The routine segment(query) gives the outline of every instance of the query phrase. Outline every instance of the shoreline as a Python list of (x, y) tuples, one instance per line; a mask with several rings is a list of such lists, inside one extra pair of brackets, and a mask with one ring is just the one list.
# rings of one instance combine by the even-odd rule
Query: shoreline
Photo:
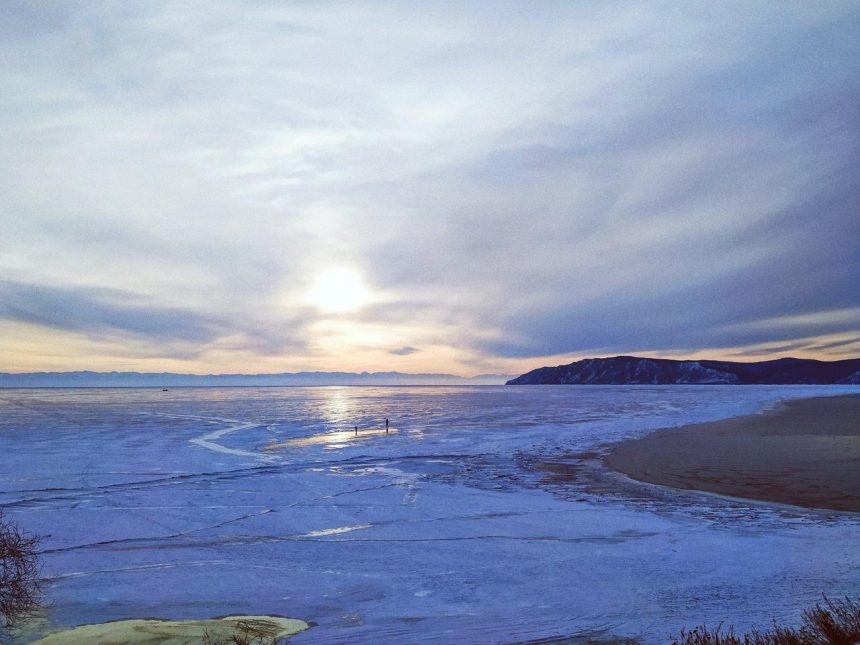
[(860, 512), (860, 393), (782, 401), (757, 413), (716, 421), (659, 430), (639, 438), (621, 442), (610, 447), (604, 461), (609, 468), (638, 481), (684, 490), (690, 490), (751, 500), (826, 510)]

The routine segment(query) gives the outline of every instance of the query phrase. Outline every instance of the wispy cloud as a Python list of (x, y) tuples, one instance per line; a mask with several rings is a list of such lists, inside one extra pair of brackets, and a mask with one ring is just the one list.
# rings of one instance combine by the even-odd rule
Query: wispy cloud
[(91, 336), (132, 335), (167, 341), (174, 339), (193, 340), (204, 343), (218, 336), (218, 322), (212, 318), (195, 312), (160, 306), (135, 294), (106, 288), (59, 288), (5, 281), (0, 283), (0, 318), (82, 333)]
[(389, 350), (389, 353), (398, 356), (407, 356), (415, 353), (421, 351), (415, 347), (407, 346)]

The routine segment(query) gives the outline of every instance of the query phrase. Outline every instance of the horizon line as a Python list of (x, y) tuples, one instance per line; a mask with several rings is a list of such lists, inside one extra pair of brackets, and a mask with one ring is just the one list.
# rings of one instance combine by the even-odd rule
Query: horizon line
[[(512, 374), (487, 372), (479, 373), (469, 376), (447, 372), (404, 372), (396, 370), (369, 371), (327, 370), (307, 370), (272, 372), (210, 372), (204, 373), (188, 372), (124, 370), (113, 370), (103, 371), (88, 369), (68, 370), (14, 371), (0, 371), (0, 375), (20, 376), (33, 375), (88, 374), (100, 375), (127, 374), (156, 376), (164, 375), (191, 377), (266, 377), (312, 375), (376, 376), (380, 375), (394, 375), (410, 377), (442, 377), (468, 380), (480, 378), (516, 376)], [(556, 365), (543, 364), (536, 368), (564, 366), (586, 360), (604, 360), (620, 358), (628, 358), (685, 362), (713, 361), (735, 363), (762, 363), (783, 360), (798, 360), (831, 363), (860, 359), (860, 356), (830, 360), (790, 356), (761, 360), (732, 360), (716, 358), (667, 358), (653, 355), (618, 354), (577, 358), (569, 362)]]

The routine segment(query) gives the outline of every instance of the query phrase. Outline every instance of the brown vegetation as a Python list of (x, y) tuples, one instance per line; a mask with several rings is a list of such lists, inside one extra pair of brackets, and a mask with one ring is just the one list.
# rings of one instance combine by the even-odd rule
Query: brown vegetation
[(269, 636), (266, 632), (256, 628), (251, 623), (244, 621), (240, 621), (236, 626), (242, 633), (233, 635), (224, 639), (212, 637), (208, 630), (204, 630), (202, 645), (275, 645), (276, 639)]
[(825, 596), (823, 602), (804, 612), (801, 625), (797, 628), (781, 627), (775, 624), (771, 630), (760, 632), (756, 630), (737, 636), (731, 628), (724, 632), (719, 624), (714, 630), (701, 626), (688, 631), (683, 629), (679, 636), (672, 640), (672, 645), (852, 645), (860, 642), (860, 601), (847, 598), (840, 601), (833, 601)]

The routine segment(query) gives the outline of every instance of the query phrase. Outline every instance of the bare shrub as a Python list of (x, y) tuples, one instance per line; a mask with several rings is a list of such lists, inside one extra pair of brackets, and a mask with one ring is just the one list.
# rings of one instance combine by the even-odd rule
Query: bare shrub
[(0, 622), (0, 626), (6, 632), (20, 621), (30, 616), (38, 609), (41, 598), (41, 591), (39, 583), (39, 574), (40, 564), (38, 554), (39, 537), (24, 533), (16, 524), (5, 520), (0, 510)]

